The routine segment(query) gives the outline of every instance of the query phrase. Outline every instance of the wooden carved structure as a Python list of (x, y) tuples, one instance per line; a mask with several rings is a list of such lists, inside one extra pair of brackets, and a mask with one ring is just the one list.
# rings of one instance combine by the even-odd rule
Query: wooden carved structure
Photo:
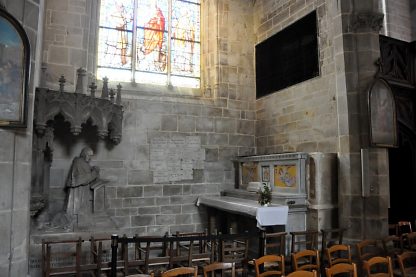
[(389, 149), (390, 198), (389, 221), (396, 222), (399, 220), (414, 220), (416, 210), (412, 196), (416, 191), (416, 176), (414, 169), (416, 166), (416, 42), (408, 42), (402, 41), (388, 37), (380, 36), (380, 77), (387, 81), (393, 92), (396, 107), (398, 134), (398, 148), (393, 148)]
[(101, 97), (95, 97), (97, 87), (94, 82), (89, 86), (90, 90), (90, 95), (86, 95), (87, 91), (86, 74), (85, 69), (79, 68), (75, 92), (64, 92), (65, 83), (65, 79), (63, 75), (59, 80), (59, 91), (53, 90), (46, 88), (37, 88), (36, 91), (34, 117), (34, 132), (32, 160), (32, 184), (31, 215), (34, 216), (45, 207), (48, 195), (49, 185), (49, 176), (52, 159), (53, 150), (54, 130), (53, 123), (57, 115), (62, 116), (64, 120), (70, 124), (70, 132), (74, 135), (79, 135), (82, 130), (82, 126), (89, 121), (91, 125), (97, 127), (97, 136), (101, 139), (107, 139), (114, 144), (118, 144), (121, 140), (122, 132), (122, 127), (123, 111), (121, 103), (121, 85), (117, 85), (117, 91), (108, 88), (108, 78), (104, 78)]

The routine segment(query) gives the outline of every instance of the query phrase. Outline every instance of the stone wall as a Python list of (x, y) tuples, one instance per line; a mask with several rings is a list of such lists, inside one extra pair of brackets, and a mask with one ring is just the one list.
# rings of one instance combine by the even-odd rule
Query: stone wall
[(33, 110), (34, 88), (38, 84), (39, 56), (39, 42), (38, 22), (42, 21), (40, 10), (42, 9), (43, 1), (18, 1), (14, 0), (12, 1), (0, 1), (0, 5), (4, 5), (8, 11), (23, 25), (29, 39), (31, 46), (31, 66), (28, 101), (28, 124), (27, 128), (21, 129), (10, 129), (0, 128), (0, 139), (2, 143), (0, 149), (0, 176), (1, 174), (0, 187), (1, 191), (0, 196), (0, 235), (2, 239), (2, 243), (0, 247), (0, 276), (26, 276), (28, 271), (29, 221), (29, 202), (30, 186), (31, 158), (32, 126)]
[[(106, 189), (107, 212), (119, 227), (118, 233), (135, 234), (154, 234), (167, 232), (204, 230), (205, 226), (204, 210), (194, 205), (198, 195), (217, 194), (225, 188), (232, 188), (234, 184), (234, 174), (231, 161), (235, 156), (255, 154), (255, 116), (254, 93), (252, 9), (252, 5), (242, 5), (238, 0), (215, 1), (202, 1), (202, 27), (204, 31), (202, 49), (202, 92), (182, 93), (187, 90), (176, 91), (158, 87), (124, 84), (122, 101), (124, 108), (123, 135), (121, 143), (116, 147), (96, 138), (93, 127), (86, 127), (79, 137), (73, 137), (62, 122), (55, 130), (53, 161), (51, 169), (50, 202), (50, 209), (52, 213), (62, 210), (65, 199), (64, 184), (71, 161), (80, 151), (85, 144), (91, 146), (96, 154), (92, 163), (101, 167), (101, 178), (111, 180)], [(194, 170), (193, 179), (166, 183), (154, 183), (154, 171), (151, 167), (150, 146), (153, 138), (185, 138), (191, 136), (200, 138), (205, 157), (204, 170)], [(49, 60), (52, 49), (58, 48), (67, 53), (71, 53), (70, 45), (48, 42), (49, 38), (64, 39), (52, 31), (45, 37), (44, 60), (49, 75), (52, 67), (55, 75), (53, 88), (57, 84), (56, 79), (62, 74), (70, 74), (76, 70), (78, 64), (71, 64), (70, 56), (64, 61)], [(72, 12), (65, 12), (66, 22), (61, 22), (59, 29), (69, 29), (79, 18), (83, 18), (84, 9), (79, 9), (74, 22), (67, 14), (75, 14), (71, 3), (85, 3), (81, 1), (58, 1), (47, 0), (47, 14), (53, 18), (53, 10), (63, 5)], [(73, 60), (83, 60), (85, 52), (84, 43), (78, 57), (72, 56)], [(46, 31), (52, 25), (45, 24)]]
[(47, 69), (47, 73), (43, 76), (46, 86), (50, 88), (57, 88), (57, 81), (61, 75), (64, 75), (67, 81), (67, 85), (70, 87), (74, 86), (76, 73), (76, 69), (80, 67), (86, 68), (91, 77), (92, 74), (95, 70), (95, 43), (97, 32), (97, 22), (98, 10), (95, 9), (98, 1), (94, 0), (83, 0), (79, 1), (73, 0), (45, 0), (45, 11), (44, 32), (42, 54), (42, 60)]
[(412, 25), (416, 19), (413, 14), (413, 21), (411, 14), (411, 9), (410, 7), (412, 0), (400, 0), (390, 1), (386, 0), (386, 11), (387, 35), (383, 29), (382, 33), (390, 37), (409, 42), (412, 41)]
[(257, 36), (256, 43), (261, 42), (312, 11), (317, 9), (318, 25), (318, 33), (320, 76), (292, 86), (257, 100), (256, 105), (257, 120), (256, 129), (256, 145), (258, 149), (258, 154), (276, 153), (289, 151), (320, 152), (337, 152), (338, 146), (336, 91), (335, 59), (334, 24), (332, 17), (332, 1), (301, 1), (287, 0), (285, 1), (256, 1), (255, 6), (254, 31)]

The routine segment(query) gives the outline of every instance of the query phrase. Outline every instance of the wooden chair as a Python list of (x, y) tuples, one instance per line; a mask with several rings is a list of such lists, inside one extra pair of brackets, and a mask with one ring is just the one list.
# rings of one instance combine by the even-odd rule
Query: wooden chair
[(311, 271), (297, 270), (299, 271), (295, 271), (285, 276), (288, 277), (317, 277), (317, 272), (315, 270)]
[(307, 249), (312, 250), (317, 250), (318, 248), (318, 235), (319, 235), (318, 231), (297, 231), (295, 232), (290, 232), (291, 236), (291, 253), (295, 253), (299, 251)]
[(382, 250), (381, 249), (378, 245), (376, 240), (364, 240), (356, 244), (358, 260), (362, 262), (376, 256), (380, 256), (382, 254)]
[(366, 261), (364, 261), (363, 267), (367, 277), (393, 277), (393, 271), (392, 262), (391, 258), (387, 256), (387, 257), (376, 256)]
[(187, 241), (176, 241), (176, 256), (174, 260), (176, 259), (176, 263), (183, 264), (188, 267), (197, 265), (202, 267), (203, 266), (211, 263), (214, 259), (214, 248), (210, 247), (210, 245), (206, 239), (202, 239), (208, 234), (205, 232), (190, 232), (184, 233), (178, 232), (173, 236), (178, 237), (187, 237), (190, 239)]
[(193, 277), (197, 277), (197, 267), (179, 267), (163, 272), (162, 271), (161, 277), (172, 277), (176, 276), (189, 275), (189, 276), (193, 275)]
[(412, 226), (410, 221), (399, 221), (397, 224), (397, 231), (398, 235), (400, 236), (407, 233), (411, 233), (412, 231)]
[[(65, 276), (73, 274), (78, 277), (82, 276), (81, 275), (81, 248), (83, 240), (80, 238), (76, 240), (47, 241), (42, 240), (42, 268), (43, 276), (56, 276), (61, 275)], [(65, 264), (52, 266), (52, 259), (58, 260), (60, 259), (65, 261)]]
[(403, 248), (404, 248), (411, 251), (416, 251), (416, 232), (413, 232), (409, 233), (403, 234), (402, 239)]
[(247, 273), (248, 257), (248, 253), (249, 241), (247, 237), (243, 239), (221, 239), (219, 243), (220, 243), (221, 254), (220, 259), (221, 262), (230, 263), (234, 263), (236, 272), (241, 272), (245, 276)]
[(350, 247), (349, 245), (342, 244), (338, 244), (330, 247), (326, 249), (326, 256), (328, 261), (329, 267), (339, 263), (352, 263), (352, 257)]
[(311, 250), (307, 249), (294, 253), (292, 253), (292, 267), (293, 271), (301, 270), (305, 270), (309, 271), (316, 270), (319, 274), (320, 268), (320, 264), (319, 251), (317, 250)]
[(203, 271), (204, 277), (215, 277), (217, 272), (221, 271), (221, 276), (224, 276), (224, 271), (228, 271), (231, 270), (231, 277), (235, 277), (235, 268), (234, 263), (228, 263), (218, 262), (214, 262), (214, 263), (203, 266)]
[[(357, 268), (355, 263), (350, 264), (344, 263), (338, 263), (340, 264), (335, 264), (334, 266), (327, 268), (326, 269), (326, 275), (327, 277), (331, 277), (341, 274), (349, 273), (351, 277), (357, 277)], [(346, 275), (341, 275), (344, 276)]]
[(172, 243), (168, 243), (162, 242), (162, 238), (167, 237), (166, 236), (145, 236), (141, 238), (147, 238), (147, 241), (143, 242), (136, 243), (136, 255), (135, 253), (136, 260), (143, 260), (144, 263), (140, 270), (143, 274), (150, 274), (152, 268), (163, 269), (161, 270), (170, 268), (173, 262), (171, 257), (173, 252)]
[(264, 250), (262, 255), (285, 255), (286, 251), (286, 237), (287, 233), (285, 232), (280, 232), (268, 233), (264, 232), (262, 233), (264, 241), (263, 246), (264, 244)]
[(256, 277), (263, 277), (272, 275), (275, 276), (284, 276), (285, 272), (285, 260), (283, 255), (266, 255), (254, 260), (255, 269)]
[(321, 229), (322, 238), (321, 245), (321, 250), (323, 251), (329, 247), (336, 244), (342, 244), (343, 242), (343, 235), (346, 230), (346, 228), (333, 228), (331, 229)]
[(381, 239), (384, 253), (385, 256), (389, 256), (392, 258), (397, 255), (402, 253), (403, 251), (403, 242), (401, 238), (395, 235), (390, 235)]
[(398, 255), (398, 262), (400, 267), (401, 275), (403, 277), (411, 277), (416, 276), (416, 252), (410, 251), (406, 251), (408, 252), (403, 252), (402, 254)]

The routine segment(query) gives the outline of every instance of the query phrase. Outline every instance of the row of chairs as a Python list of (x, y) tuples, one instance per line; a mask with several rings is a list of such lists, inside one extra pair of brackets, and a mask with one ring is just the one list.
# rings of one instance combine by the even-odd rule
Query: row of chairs
[[(284, 268), (283, 256), (268, 255), (255, 259), (256, 277), (278, 276), (295, 277), (317, 277), (319, 273), (315, 270), (310, 271), (304, 270), (300, 270), (294, 271), (286, 275), (284, 273), (284, 269), (280, 270), (272, 269), (260, 270), (261, 266), (265, 266), (266, 263), (280, 262)], [(210, 264), (203, 267), (203, 273), (204, 277), (214, 277), (216, 271), (221, 271), (221, 276), (224, 276), (224, 271), (226, 270), (230, 271), (230, 277), (235, 277), (235, 268), (234, 263), (229, 263), (215, 262), (217, 263)], [(345, 273), (351, 273), (353, 277), (357, 277), (357, 270), (355, 264), (349, 264), (341, 263), (326, 269), (326, 277), (332, 277), (338, 274)], [(190, 275), (194, 277), (198, 276), (198, 271), (197, 267), (180, 267), (163, 272), (161, 276), (164, 277), (175, 277), (183, 275)], [(129, 276), (133, 277), (134, 275)]]
[(258, 236), (257, 232), (231, 235), (208, 235), (204, 232), (196, 233), (177, 233), (171, 236), (137, 236), (130, 238), (124, 237), (113, 239), (108, 238), (98, 239), (92, 237), (88, 240), (81, 239), (71, 240), (42, 241), (42, 268), (43, 276), (67, 275), (72, 274), (80, 277), (83, 273), (98, 276), (105, 272), (114, 276), (120, 271), (125, 275), (136, 273), (148, 274), (154, 271), (158, 273), (167, 269), (184, 266), (191, 267), (195, 265), (205, 265), (216, 261), (233, 262), (239, 271), (246, 271), (245, 262), (248, 256), (248, 245), (249, 237)]

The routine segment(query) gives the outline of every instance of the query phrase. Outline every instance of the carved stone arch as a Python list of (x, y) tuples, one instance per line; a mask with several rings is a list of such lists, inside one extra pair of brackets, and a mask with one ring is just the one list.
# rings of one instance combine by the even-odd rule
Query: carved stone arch
[[(85, 126), (93, 126), (97, 127), (95, 135), (101, 139), (109, 138), (114, 144), (118, 144), (121, 140), (123, 112), (121, 104), (121, 95), (117, 95), (118, 100), (114, 104), (114, 98), (96, 98), (93, 96), (95, 91), (91, 91), (92, 97), (83, 93), (68, 93), (63, 90), (63, 84), (61, 82), (60, 91), (55, 91), (44, 88), (37, 88), (35, 96), (34, 125), (35, 130), (33, 142), (32, 165), (32, 187), (31, 210), (32, 216), (36, 216), (47, 204), (49, 185), (49, 172), (53, 156), (54, 126), (56, 122), (56, 116), (61, 115), (64, 121), (69, 123), (69, 131), (74, 135), (80, 134)], [(111, 136), (107, 135), (111, 132)]]

